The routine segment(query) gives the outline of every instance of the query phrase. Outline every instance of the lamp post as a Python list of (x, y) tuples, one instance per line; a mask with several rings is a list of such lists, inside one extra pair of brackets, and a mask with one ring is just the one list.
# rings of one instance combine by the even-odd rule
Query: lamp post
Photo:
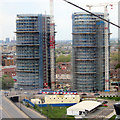
[(40, 103), (40, 100), (39, 103), (41, 108), (40, 112), (41, 110), (41, 115), (42, 113), (42, 99)]
[(48, 120), (48, 104), (47, 106), (47, 120)]
[(19, 102), (20, 106), (20, 111), (21, 109), (21, 93), (23, 89), (24, 88), (20, 88), (20, 98)]

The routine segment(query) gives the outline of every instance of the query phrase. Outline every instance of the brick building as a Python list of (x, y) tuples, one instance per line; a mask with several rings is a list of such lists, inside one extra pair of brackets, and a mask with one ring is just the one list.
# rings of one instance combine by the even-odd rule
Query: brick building
[(56, 63), (56, 86), (58, 87), (71, 86), (71, 62), (60, 62)]
[(2, 75), (9, 75), (11, 77), (16, 76), (16, 66), (2, 66)]
[(2, 57), (2, 66), (6, 66), (15, 65), (16, 63), (16, 57), (12, 55), (7, 54), (9, 55), (3, 54)]

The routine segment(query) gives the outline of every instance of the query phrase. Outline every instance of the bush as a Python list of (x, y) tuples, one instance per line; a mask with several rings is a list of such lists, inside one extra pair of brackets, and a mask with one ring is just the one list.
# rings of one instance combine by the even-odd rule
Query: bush
[(115, 120), (116, 116), (115, 114), (114, 116), (113, 116), (108, 120)]
[(111, 100), (120, 101), (120, 97), (100, 97), (98, 98), (105, 99)]
[(13, 88), (14, 84), (14, 79), (7, 75), (3, 75), (1, 79), (0, 80), (1, 82), (2, 80), (2, 89), (8, 89)]

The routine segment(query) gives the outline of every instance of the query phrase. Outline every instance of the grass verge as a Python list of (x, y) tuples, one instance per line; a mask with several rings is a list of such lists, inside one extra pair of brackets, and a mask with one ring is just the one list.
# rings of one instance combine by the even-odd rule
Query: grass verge
[(76, 120), (74, 118), (74, 116), (70, 116), (66, 115), (67, 111), (67, 108), (69, 107), (53, 107), (49, 105), (46, 107), (40, 107), (36, 105), (35, 105), (34, 109), (46, 116), (51, 119), (53, 118), (54, 119), (58, 118), (62, 120), (65, 119), (66, 120), (70, 120), (68, 119), (72, 120)]
[(115, 120), (116, 116), (117, 115), (113, 115), (109, 120)]

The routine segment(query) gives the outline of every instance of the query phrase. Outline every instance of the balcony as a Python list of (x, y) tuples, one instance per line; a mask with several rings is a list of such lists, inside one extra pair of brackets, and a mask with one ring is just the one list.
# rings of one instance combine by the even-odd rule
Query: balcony
[(97, 59), (75, 59), (75, 61), (95, 61)]
[(16, 46), (39, 46), (39, 44), (38, 44), (30, 43), (32, 44), (28, 43), (21, 43), (23, 44), (19, 43), (19, 45), (17, 42)]
[(89, 72), (75, 72), (73, 73), (80, 74), (96, 74), (96, 72), (91, 72), (87, 71)]
[(41, 31), (17, 31), (14, 33), (39, 33)]
[(31, 56), (32, 57), (16, 57), (16, 59), (21, 59), (19, 60), (23, 59), (27, 59), (25, 60), (30, 59), (39, 59), (39, 57), (35, 57)]
[(34, 70), (33, 70), (16, 70), (16, 72), (22, 72), (31, 73), (34, 72), (32, 73), (39, 72), (39, 69), (38, 71)]

